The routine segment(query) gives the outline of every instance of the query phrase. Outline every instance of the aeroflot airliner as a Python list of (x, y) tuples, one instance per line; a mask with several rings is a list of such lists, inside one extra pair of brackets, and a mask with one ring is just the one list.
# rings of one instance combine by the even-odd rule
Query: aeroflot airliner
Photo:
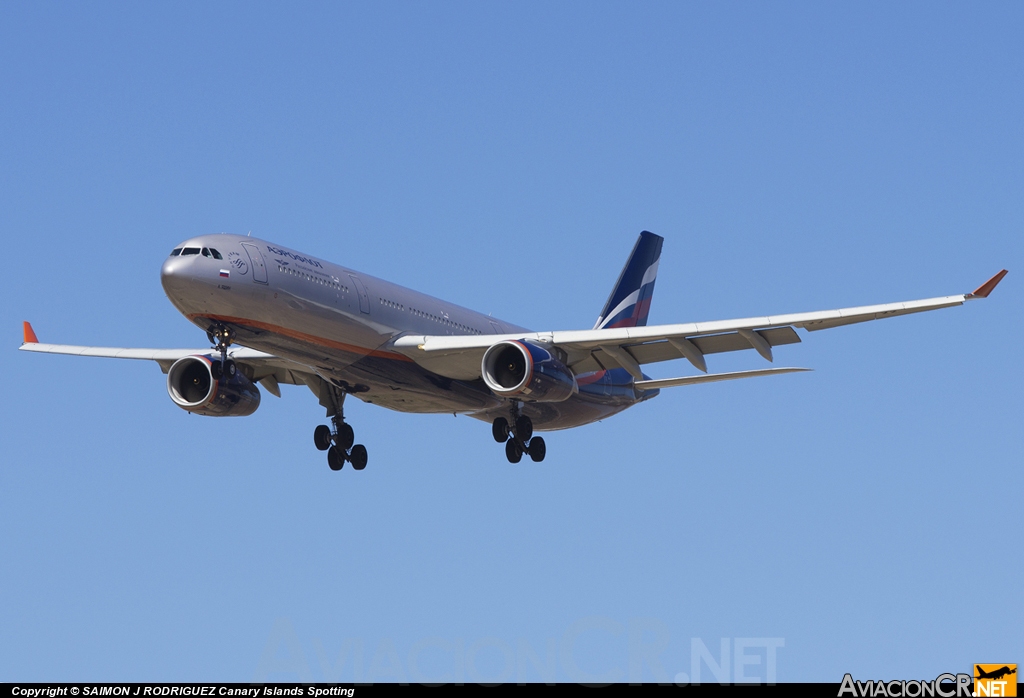
[[(163, 289), (180, 312), (206, 333), (213, 349), (131, 349), (42, 344), (26, 321), (22, 351), (157, 361), (166, 376), (170, 400), (188, 412), (211, 416), (246, 416), (260, 405), (260, 387), (280, 397), (280, 384), (307, 385), (325, 409), (332, 425), (317, 425), (313, 440), (334, 471), (349, 462), (356, 471), (366, 467), (368, 453), (344, 419), (343, 404), (348, 395), (401, 412), (460, 413), (491, 423), (494, 440), (504, 444), (507, 460), (517, 464), (525, 453), (537, 463), (546, 457), (546, 441), (533, 432), (571, 428), (601, 420), (657, 395), (662, 388), (809, 370), (800, 368), (774, 368), (707, 374), (706, 355), (751, 349), (771, 363), (772, 347), (801, 342), (795, 328), (811, 331), (958, 305), (968, 300), (987, 297), (1007, 272), (1001, 271), (972, 293), (909, 302), (724, 321), (646, 326), (664, 238), (642, 231), (593, 329), (535, 332), (286, 247), (250, 237), (222, 234), (193, 238), (174, 248), (160, 270)], [(702, 373), (677, 378), (651, 379), (642, 372), (643, 364), (684, 358)]]

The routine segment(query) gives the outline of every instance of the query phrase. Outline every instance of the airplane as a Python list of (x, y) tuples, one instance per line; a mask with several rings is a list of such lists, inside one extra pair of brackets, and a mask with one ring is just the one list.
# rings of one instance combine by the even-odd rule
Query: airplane
[[(1002, 270), (971, 293), (907, 302), (732, 320), (648, 326), (647, 322), (664, 239), (646, 230), (639, 237), (593, 329), (537, 332), (253, 236), (222, 234), (194, 237), (175, 247), (160, 269), (162, 286), (171, 303), (209, 338), (211, 349), (154, 349), (91, 347), (40, 343), (30, 323), (24, 322), (22, 351), (156, 361), (166, 376), (167, 391), (174, 404), (191, 413), (217, 417), (250, 415), (260, 406), (260, 387), (280, 398), (280, 384), (307, 385), (332, 423), (315, 426), (314, 443), (336, 472), (349, 462), (355, 470), (364, 470), (368, 459), (366, 446), (355, 443), (354, 430), (344, 419), (343, 405), (347, 396), (403, 412), (464, 414), (491, 424), (493, 439), (504, 445), (507, 461), (518, 464), (525, 453), (536, 463), (545, 460), (546, 442), (534, 432), (566, 429), (599, 421), (658, 395), (663, 388), (806, 371), (802, 368), (771, 368), (708, 374), (706, 355), (750, 349), (772, 363), (773, 347), (802, 342), (796, 328), (811, 332), (867, 321), (954, 306), (988, 296), (1008, 271)], [(653, 380), (641, 370), (645, 364), (685, 358), (700, 374)]]
[(1016, 673), (1016, 667), (1011, 669), (1009, 666), (1002, 666), (1001, 668), (988, 672), (985, 671), (976, 666), (977, 672), (976, 679), (991, 679), (995, 680), (1003, 678), (1005, 676)]

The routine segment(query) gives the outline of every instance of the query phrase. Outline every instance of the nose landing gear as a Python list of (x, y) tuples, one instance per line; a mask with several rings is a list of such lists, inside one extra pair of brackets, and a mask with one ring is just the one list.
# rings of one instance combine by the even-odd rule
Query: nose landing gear
[(212, 361), (211, 372), (215, 380), (219, 380), (223, 376), (233, 378), (237, 372), (237, 368), (233, 360), (228, 359), (227, 352), (235, 337), (235, 332), (223, 325), (212, 325), (207, 332), (208, 338), (216, 351), (220, 352), (220, 361)]
[(368, 458), (366, 447), (360, 444), (354, 444), (354, 430), (343, 418), (343, 404), (346, 392), (332, 385), (330, 389), (332, 406), (328, 414), (332, 422), (332, 428), (325, 425), (318, 425), (314, 431), (314, 443), (318, 450), (327, 451), (328, 464), (332, 471), (342, 470), (346, 461), (351, 463), (354, 470), (363, 470), (366, 466)]
[(492, 435), (496, 442), (505, 444), (506, 459), (512, 464), (520, 462), (524, 453), (529, 455), (534, 462), (540, 462), (544, 460), (546, 453), (546, 444), (542, 437), (534, 437), (532, 421), (528, 416), (520, 414), (517, 406), (513, 406), (511, 413), (511, 425), (505, 417), (497, 417), (492, 424)]

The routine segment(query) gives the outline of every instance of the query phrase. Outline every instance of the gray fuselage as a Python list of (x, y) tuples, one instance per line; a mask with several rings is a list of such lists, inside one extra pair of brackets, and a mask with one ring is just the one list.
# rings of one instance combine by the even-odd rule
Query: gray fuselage
[[(487, 421), (507, 413), (508, 401), (493, 394), (482, 381), (456, 380), (432, 373), (389, 346), (400, 335), (479, 335), (527, 333), (527, 329), (288, 248), (251, 237), (219, 234), (195, 237), (179, 245), (181, 250), (197, 252), (169, 257), (163, 264), (161, 278), (166, 294), (179, 311), (204, 331), (219, 323), (235, 331), (235, 343), (303, 364), (366, 402), (401, 411), (423, 413), (463, 413)], [(580, 391), (561, 403), (522, 403), (522, 409), (540, 430), (570, 428), (605, 418), (654, 395), (634, 390), (632, 377), (622, 368), (577, 376)]]

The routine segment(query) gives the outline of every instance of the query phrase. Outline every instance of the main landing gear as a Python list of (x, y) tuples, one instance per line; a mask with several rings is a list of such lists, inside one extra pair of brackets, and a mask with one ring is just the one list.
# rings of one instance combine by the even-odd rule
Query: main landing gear
[(532, 422), (528, 416), (520, 414), (517, 406), (513, 406), (510, 416), (512, 422), (503, 417), (496, 418), (492, 424), (492, 434), (496, 442), (505, 444), (506, 457), (511, 464), (520, 462), (524, 453), (528, 454), (534, 462), (540, 462), (544, 460), (546, 453), (546, 445), (544, 439), (538, 436), (534, 437)]
[(210, 342), (214, 345), (214, 349), (220, 353), (220, 360), (213, 360), (211, 367), (211, 373), (217, 381), (223, 376), (233, 378), (237, 371), (237, 366), (233, 360), (228, 359), (227, 354), (228, 348), (233, 342), (235, 335), (234, 331), (222, 325), (214, 325), (209, 328), (207, 335)]
[(350, 462), (355, 470), (363, 470), (366, 466), (368, 458), (366, 447), (360, 444), (354, 444), (355, 437), (353, 427), (344, 421), (343, 412), (343, 404), (346, 393), (337, 387), (331, 386), (333, 413), (328, 415), (331, 419), (333, 426), (321, 425), (317, 426), (314, 432), (314, 442), (318, 450), (327, 451), (328, 463), (331, 470), (337, 471), (342, 469), (346, 461)]

